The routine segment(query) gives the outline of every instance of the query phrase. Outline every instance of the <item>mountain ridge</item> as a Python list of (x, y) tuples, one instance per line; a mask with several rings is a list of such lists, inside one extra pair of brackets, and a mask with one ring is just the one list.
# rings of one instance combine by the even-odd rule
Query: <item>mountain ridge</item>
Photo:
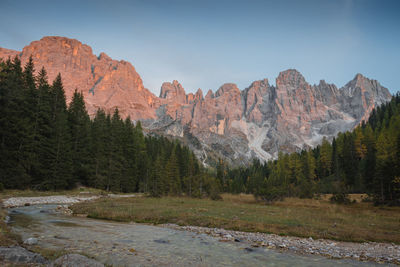
[(148, 131), (172, 136), (186, 140), (196, 138), (199, 143), (189, 141), (190, 146), (205, 164), (210, 164), (220, 156), (233, 163), (247, 164), (255, 157), (264, 160), (276, 158), (279, 151), (292, 152), (318, 144), (324, 137), (331, 138), (341, 131), (350, 130), (368, 117), (373, 108), (389, 100), (391, 96), (388, 90), (377, 81), (358, 74), (344, 86), (340, 88), (321, 79), (318, 85), (310, 85), (299, 71), (291, 69), (280, 72), (274, 85), (270, 85), (268, 78), (252, 82), (247, 88), (240, 90), (235, 83), (224, 83), (213, 93), (210, 89), (204, 97), (200, 87), (196, 93), (187, 93), (181, 84), (175, 80), (163, 83), (158, 97), (143, 86), (142, 80), (132, 64), (123, 60), (117, 61), (102, 53), (96, 56), (90, 47), (73, 38), (49, 36), (25, 46), (21, 52), (14, 50), (0, 48), (0, 58), (19, 56), (24, 64), (31, 55), (37, 71), (45, 67), (51, 81), (60, 72), (63, 78), (67, 101), (69, 101), (76, 87), (84, 93), (86, 105), (89, 113), (92, 117), (98, 108), (102, 108), (109, 112), (118, 107), (122, 116), (143, 121), (143, 125)]

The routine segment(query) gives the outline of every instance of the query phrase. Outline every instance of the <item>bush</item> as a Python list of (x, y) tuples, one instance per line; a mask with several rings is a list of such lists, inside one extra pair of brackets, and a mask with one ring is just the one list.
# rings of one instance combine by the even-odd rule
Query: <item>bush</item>
[(207, 191), (208, 197), (213, 200), (222, 200), (222, 198), (220, 194), (220, 187), (218, 182), (215, 178), (211, 177), (210, 176), (207, 180), (206, 178), (206, 186), (205, 186)]
[(364, 196), (361, 198), (361, 202), (371, 202), (372, 204), (373, 200), (374, 200), (372, 195), (366, 195), (368, 196)]
[(222, 198), (220, 194), (218, 193), (220, 192), (212, 191), (210, 194), (211, 201), (212, 200), (222, 200)]
[(266, 203), (269, 204), (271, 204), (277, 201), (281, 201), (284, 200), (285, 192), (282, 188), (283, 187), (273, 186), (269, 186), (261, 189), (255, 197), (260, 199)]
[(350, 199), (347, 194), (343, 193), (335, 193), (330, 199), (330, 200), (332, 203), (341, 204), (350, 204), (352, 203)]
[(297, 195), (301, 198), (313, 198), (314, 194), (314, 186), (312, 182), (308, 179), (303, 179), (300, 184), (299, 187), (299, 195)]

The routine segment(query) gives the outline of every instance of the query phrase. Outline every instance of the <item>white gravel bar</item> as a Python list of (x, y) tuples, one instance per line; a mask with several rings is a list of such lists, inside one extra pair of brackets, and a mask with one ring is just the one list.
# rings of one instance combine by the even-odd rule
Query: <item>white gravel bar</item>
[(49, 204), (72, 204), (84, 201), (88, 201), (100, 198), (100, 196), (66, 196), (61, 195), (57, 196), (52, 196), (30, 197), (14, 197), (3, 200), (3, 206), (6, 208), (16, 207), (28, 205)]

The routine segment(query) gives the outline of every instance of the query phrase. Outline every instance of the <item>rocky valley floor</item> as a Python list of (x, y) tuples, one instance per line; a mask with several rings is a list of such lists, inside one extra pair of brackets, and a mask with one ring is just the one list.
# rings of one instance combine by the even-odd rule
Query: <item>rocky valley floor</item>
[[(366, 242), (362, 243), (344, 242), (321, 239), (303, 238), (260, 233), (226, 230), (218, 228), (212, 228), (192, 226), (181, 226), (174, 224), (164, 224), (159, 227), (133, 223), (127, 224), (113, 223), (73, 216), (64, 216), (71, 213), (65, 204), (88, 200), (82, 197), (56, 196), (31, 198), (14, 198), (5, 200), (4, 205), (8, 207), (25, 206), (21, 208), (11, 209), (10, 217), (7, 218), (14, 230), (26, 240), (32, 237), (39, 243), (35, 244), (49, 249), (60, 249), (75, 253), (87, 253), (105, 263), (115, 265), (127, 265), (134, 257), (136, 262), (146, 265), (158, 265), (161, 261), (171, 264), (177, 263), (169, 257), (178, 251), (180, 264), (195, 264), (203, 261), (201, 253), (210, 253), (210, 248), (220, 260), (222, 254), (231, 255), (222, 261), (230, 264), (242, 262), (230, 250), (234, 250), (248, 260), (265, 260), (264, 253), (268, 254), (268, 258), (288, 264), (292, 261), (298, 261), (295, 255), (317, 255), (337, 260), (332, 262), (322, 262), (327, 265), (332, 263), (353, 265), (357, 263), (370, 262), (400, 264), (400, 246), (392, 243)], [(187, 257), (188, 250), (179, 252), (182, 239), (185, 247), (198, 250), (200, 245), (200, 254), (195, 256)], [(300, 262), (314, 261), (318, 262), (321, 258), (309, 258), (300, 258)], [(152, 257), (152, 251), (166, 251), (157, 257)], [(146, 239), (145, 243), (138, 243), (134, 240)], [(51, 216), (42, 222), (41, 216)], [(349, 259), (351, 262), (344, 262), (337, 259)], [(175, 238), (181, 232), (184, 238)], [(64, 203), (64, 205), (51, 205), (51, 203)], [(157, 236), (151, 235), (147, 237), (150, 233), (158, 232)], [(136, 232), (132, 235), (133, 228)], [(285, 261), (289, 256), (289, 262)], [(203, 262), (207, 267), (207, 262)], [(163, 228), (167, 230), (158, 230)]]

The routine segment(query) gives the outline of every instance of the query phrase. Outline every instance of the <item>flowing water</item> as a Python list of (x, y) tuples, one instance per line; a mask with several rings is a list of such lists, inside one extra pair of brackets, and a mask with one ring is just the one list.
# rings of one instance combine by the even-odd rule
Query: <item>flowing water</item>
[(14, 231), (21, 235), (23, 239), (34, 237), (38, 238), (40, 247), (51, 249), (65, 249), (72, 252), (83, 253), (94, 257), (98, 260), (109, 265), (118, 266), (362, 266), (374, 266), (378, 264), (361, 262), (350, 260), (337, 260), (316, 256), (305, 256), (292, 254), (264, 248), (251, 248), (249, 244), (232, 242), (220, 242), (216, 238), (203, 234), (175, 230), (167, 228), (133, 223), (121, 223), (62, 215), (54, 212), (56, 205), (43, 205), (41, 206), (30, 206), (10, 209), (11, 225)]

